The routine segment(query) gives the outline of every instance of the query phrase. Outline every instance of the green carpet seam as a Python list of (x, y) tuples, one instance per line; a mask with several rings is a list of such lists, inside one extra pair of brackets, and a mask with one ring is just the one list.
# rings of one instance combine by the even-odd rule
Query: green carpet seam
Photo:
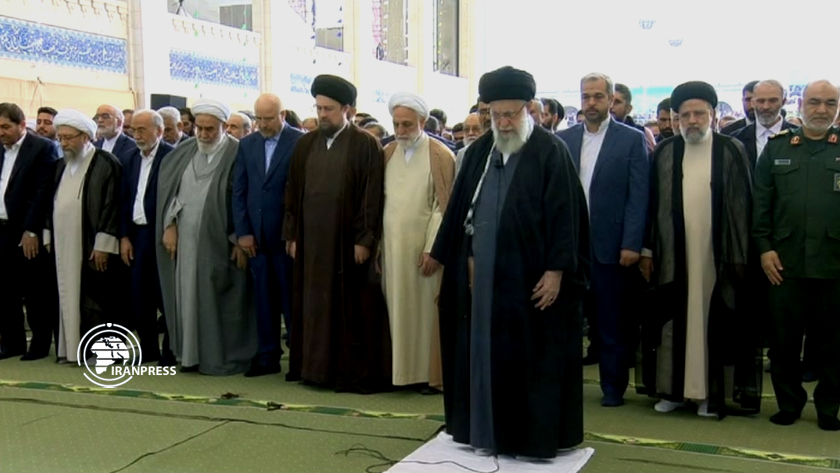
[[(444, 422), (444, 416), (439, 414), (421, 414), (380, 412), (338, 407), (279, 403), (272, 401), (249, 400), (236, 397), (229, 398), (157, 393), (148, 391), (120, 389), (108, 389), (74, 385), (42, 382), (0, 380), (0, 387), (49, 391), (104, 395), (118, 397), (152, 400), (158, 400), (233, 407), (245, 407), (342, 416), (347, 417), (382, 419), (425, 420)], [(586, 432), (585, 441), (653, 448), (663, 450), (694, 453), (724, 457), (748, 459), (801, 466), (815, 467), (840, 471), (840, 459), (827, 457), (766, 452), (752, 449), (656, 439), (650, 439)]]

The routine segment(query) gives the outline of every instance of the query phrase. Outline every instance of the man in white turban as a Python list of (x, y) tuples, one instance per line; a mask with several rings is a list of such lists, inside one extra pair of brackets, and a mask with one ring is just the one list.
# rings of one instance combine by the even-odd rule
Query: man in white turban
[(161, 162), (158, 186), (156, 231), (159, 237), (156, 251), (164, 309), (170, 338), (170, 346), (184, 371), (197, 371), (211, 375), (228, 375), (246, 371), (257, 349), (253, 296), (248, 289), (246, 268), (247, 258), (234, 237), (234, 226), (229, 189), (233, 186), (233, 168), (239, 141), (226, 134), (224, 128), (230, 113), (227, 106), (217, 101), (202, 98), (193, 105), (195, 139), (182, 143)]
[(118, 315), (120, 287), (116, 287), (121, 280), (112, 274), (119, 262), (118, 224), (121, 169), (119, 162), (112, 154), (95, 148), (92, 143), (98, 127), (88, 116), (76, 110), (59, 111), (54, 120), (58, 140), (63, 151), (63, 159), (58, 162), (55, 175), (55, 192), (51, 226), (53, 234), (60, 307), (58, 361), (81, 362), (77, 355), (81, 334), (102, 323), (115, 322)]
[(431, 388), (442, 388), (436, 300), (440, 285), (439, 263), (429, 255), (449, 198), (455, 174), (455, 156), (440, 142), (432, 139), (423, 131), (429, 112), (426, 102), (416, 94), (404, 92), (393, 95), (388, 104), (393, 120), (395, 141), (385, 147), (385, 199), (381, 251), (382, 283), (389, 311), (392, 346), (393, 385), (414, 385), (423, 392), (433, 392)]

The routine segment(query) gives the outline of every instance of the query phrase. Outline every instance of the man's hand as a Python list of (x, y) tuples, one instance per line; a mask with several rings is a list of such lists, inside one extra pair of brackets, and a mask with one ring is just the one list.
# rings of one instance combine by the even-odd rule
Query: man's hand
[(120, 241), (120, 252), (121, 258), (125, 265), (130, 266), (131, 262), (134, 258), (133, 247), (128, 237), (123, 237)]
[(562, 271), (546, 271), (533, 290), (533, 294), (531, 300), (537, 300), (535, 307), (542, 311), (554, 303), (559, 293), (562, 279)]
[(256, 257), (257, 247), (254, 235), (246, 235), (238, 238), (238, 245), (245, 253), (249, 258)]
[(653, 271), (653, 262), (652, 258), (648, 257), (641, 257), (639, 263), (639, 267), (642, 275), (646, 282), (650, 283), (652, 277)]
[(36, 257), (38, 253), (39, 249), (39, 240), (37, 235), (30, 236), (30, 232), (24, 232), (19, 246), (21, 246), (25, 257), (30, 260)]
[(105, 272), (107, 268), (109, 253), (93, 250), (91, 254), (89, 259), (94, 262), (96, 270), (100, 272)]
[(177, 251), (178, 241), (178, 232), (176, 224), (173, 224), (168, 227), (165, 230), (163, 238), (163, 243), (164, 247), (170, 256), (171, 260), (175, 260)]
[(421, 274), (425, 277), (429, 277), (437, 271), (440, 266), (438, 261), (431, 257), (430, 253), (422, 253), (419, 260), (418, 265), (421, 271)]
[(761, 254), (761, 266), (772, 285), (780, 286), (783, 281), (781, 274), (781, 271), (783, 271), (783, 267), (776, 251), (769, 251)]
[(363, 264), (369, 259), (370, 255), (370, 249), (364, 246), (360, 245), (354, 245), (355, 259), (355, 263), (359, 265)]
[(288, 256), (294, 259), (296, 255), (296, 245), (295, 241), (287, 241), (286, 244), (286, 252)]
[(231, 261), (235, 261), (236, 267), (241, 270), (246, 268), (247, 262), (247, 256), (246, 251), (237, 246), (234, 246), (232, 252), (230, 259)]
[(620, 253), (620, 265), (624, 267), (628, 267), (639, 262), (640, 258), (640, 253), (630, 250), (622, 249)]

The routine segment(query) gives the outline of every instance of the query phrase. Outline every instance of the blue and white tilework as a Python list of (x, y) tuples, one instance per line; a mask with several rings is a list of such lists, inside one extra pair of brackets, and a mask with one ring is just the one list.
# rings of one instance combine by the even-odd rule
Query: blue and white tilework
[(259, 78), (258, 65), (244, 60), (238, 61), (215, 57), (205, 56), (187, 51), (171, 49), (169, 54), (170, 62), (170, 77), (174, 80), (202, 84), (208, 84), (249, 89), (259, 89)]
[(18, 60), (45, 63), (59, 66), (121, 74), (127, 74), (127, 45), (125, 40), (111, 37), (86, 33), (0, 16), (0, 57)]

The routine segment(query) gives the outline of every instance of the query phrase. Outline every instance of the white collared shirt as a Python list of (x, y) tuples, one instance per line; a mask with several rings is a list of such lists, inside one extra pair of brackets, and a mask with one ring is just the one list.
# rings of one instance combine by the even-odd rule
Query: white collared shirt
[(136, 195), (133, 207), (133, 222), (138, 225), (145, 225), (148, 223), (145, 213), (144, 200), (150, 174), (156, 154), (160, 144), (160, 140), (153, 148), (148, 156), (141, 153), (140, 175), (138, 181)]
[(4, 159), (0, 173), (0, 219), (7, 220), (8, 216), (7, 210), (5, 204), (5, 196), (11, 176), (12, 171), (20, 150), (22, 143), (26, 136), (25, 130), (21, 138), (11, 146), (4, 146)]
[(120, 136), (119, 132), (114, 138), (110, 139), (104, 139), (102, 146), (103, 151), (113, 152), (113, 150), (119, 137), (121, 137)]
[(349, 126), (349, 122), (347, 122), (344, 126), (331, 137), (328, 137), (326, 141), (326, 146), (328, 150), (330, 149), (333, 143), (338, 136)]
[(756, 158), (761, 155), (762, 152), (767, 143), (769, 137), (780, 132), (783, 124), (784, 119), (780, 116), (778, 121), (775, 124), (768, 128), (765, 127), (757, 121), (755, 122), (756, 144), (757, 151)]
[(589, 132), (584, 122), (583, 127), (583, 136), (580, 157), (580, 169), (579, 173), (586, 200), (588, 206), (590, 193), (590, 188), (597, 162), (611, 118), (608, 116), (599, 126), (598, 130), (593, 133)]

